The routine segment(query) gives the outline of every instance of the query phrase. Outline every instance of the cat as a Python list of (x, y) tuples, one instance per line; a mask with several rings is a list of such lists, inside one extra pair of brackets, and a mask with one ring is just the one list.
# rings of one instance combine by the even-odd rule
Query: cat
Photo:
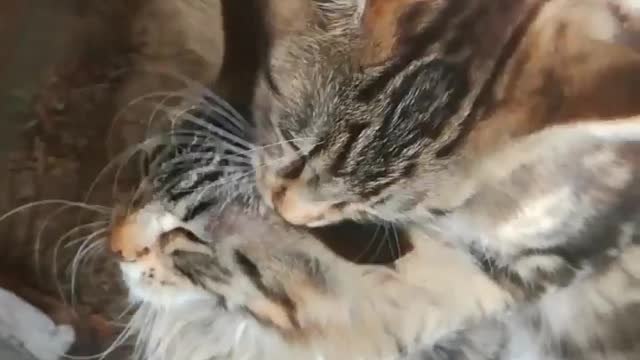
[[(173, 142), (152, 157), (147, 199), (141, 205), (114, 223), (109, 242), (112, 253), (116, 255), (133, 302), (141, 304), (130, 326), (138, 334), (137, 355), (145, 359), (387, 359), (402, 360), (425, 359), (511, 360), (516, 359), (635, 359), (640, 353), (636, 339), (640, 247), (633, 245), (637, 230), (627, 227), (618, 246), (597, 243), (616, 233), (594, 234), (592, 247), (575, 253), (600, 266), (598, 273), (579, 282), (552, 282), (558, 278), (543, 268), (529, 268), (530, 278), (518, 279), (497, 264), (485, 264), (494, 269), (483, 269), (475, 251), (464, 251), (433, 234), (414, 229), (408, 230), (413, 249), (403, 257), (387, 265), (355, 264), (336, 255), (321, 243), (311, 229), (291, 226), (264, 204), (251, 176), (251, 144), (246, 143), (248, 126), (232, 121), (224, 123), (194, 115), (185, 117), (186, 126), (172, 135)], [(627, 150), (613, 137), (567, 138), (561, 128), (544, 131), (557, 133), (561, 152), (554, 153), (564, 161), (577, 162), (566, 183), (584, 185), (584, 201), (606, 202), (613, 195), (633, 196), (635, 192), (615, 191), (624, 175)], [(549, 224), (524, 215), (517, 229), (545, 231)], [(503, 200), (509, 205), (538, 200), (524, 196)], [(617, 210), (606, 207), (595, 220), (605, 220)], [(611, 170), (609, 178), (601, 183), (597, 181), (603, 166)], [(537, 141), (536, 134), (520, 144), (522, 152)], [(194, 155), (208, 154), (200, 163), (194, 162)], [(618, 132), (623, 140), (639, 134)], [(638, 180), (638, 158), (631, 169)], [(557, 274), (571, 277), (570, 269), (563, 269)], [(231, 114), (232, 109), (218, 106), (218, 110)], [(629, 198), (637, 213), (637, 198)], [(490, 196), (493, 188), (477, 193)], [(493, 219), (490, 207), (486, 218)], [(550, 215), (543, 206), (542, 215)]]
[(473, 171), (486, 155), (498, 151), (514, 139), (556, 124), (589, 120), (622, 118), (640, 113), (636, 84), (640, 76), (640, 53), (616, 40), (629, 35), (607, 2), (566, 0), (467, 1), (339, 1), (318, 1), (305, 20), (312, 24), (275, 37), (266, 70), (256, 94), (257, 141), (266, 144), (283, 143), (266, 149), (256, 156), (259, 188), (264, 197), (285, 219), (296, 225), (317, 226), (345, 219), (376, 218), (404, 222), (423, 218), (459, 205), (469, 195), (463, 191), (475, 181)]
[[(271, 145), (256, 154), (257, 183), (264, 200), (291, 224), (315, 227), (346, 220), (382, 219), (435, 232), (478, 254), (478, 260), (517, 275), (519, 281), (528, 281), (531, 276), (580, 272), (595, 254), (620, 248), (615, 231), (633, 219), (634, 206), (625, 204), (636, 200), (635, 160), (632, 155), (637, 149), (640, 107), (637, 84), (640, 79), (640, 55), (627, 40), (637, 34), (627, 28), (610, 2), (562, 0), (479, 1), (373, 1), (312, 2), (307, 25), (276, 37), (262, 84), (256, 95), (256, 141)], [(608, 246), (582, 233), (615, 207), (625, 208), (623, 214), (609, 216), (610, 242)], [(598, 164), (614, 174), (619, 163), (624, 179), (616, 191), (607, 182), (616, 176), (598, 179), (587, 163), (601, 155), (609, 158)], [(584, 200), (581, 187), (602, 191), (602, 198)], [(626, 141), (616, 138), (628, 134)], [(535, 224), (545, 222), (547, 229)]]

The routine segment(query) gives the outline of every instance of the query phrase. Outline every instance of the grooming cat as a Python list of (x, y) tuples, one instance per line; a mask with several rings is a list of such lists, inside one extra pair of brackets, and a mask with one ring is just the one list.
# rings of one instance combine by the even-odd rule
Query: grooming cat
[[(617, 177), (599, 178), (584, 172), (591, 157), (603, 157), (606, 169), (618, 162), (632, 162), (640, 124), (636, 118), (623, 118), (640, 113), (640, 55), (627, 41), (636, 34), (626, 28), (609, 2), (565, 0), (469, 1), (370, 1), (322, 1), (309, 11), (311, 22), (275, 39), (263, 85), (258, 91), (256, 109), (259, 143), (272, 144), (256, 156), (257, 181), (262, 197), (290, 223), (314, 227), (349, 219), (380, 219), (423, 227), (429, 232), (437, 232), (478, 254), (478, 261), (490, 263), (527, 280), (530, 272), (552, 274), (569, 269), (571, 274), (589, 266), (587, 258), (614, 244), (594, 244), (583, 232), (583, 224), (595, 221), (604, 209), (628, 206), (617, 200), (599, 204), (584, 200), (571, 178), (605, 194), (618, 186), (635, 195), (636, 181), (623, 164), (618, 184), (607, 183)], [(603, 139), (627, 133), (630, 142), (600, 149)], [(620, 226), (630, 216), (623, 211), (614, 221)], [(519, 141), (526, 134), (534, 134), (531, 139)], [(546, 223), (544, 230), (535, 224)]]
[[(150, 199), (113, 225), (109, 247), (119, 258), (124, 278), (134, 300), (142, 303), (131, 325), (138, 331), (138, 353), (145, 359), (421, 359), (636, 359), (639, 354), (636, 344), (640, 277), (637, 217), (640, 213), (637, 188), (620, 187), (628, 177), (640, 180), (640, 160), (634, 155), (640, 135), (612, 126), (608, 135), (599, 125), (550, 129), (522, 140), (514, 150), (526, 152), (540, 140), (557, 139), (558, 152), (546, 164), (569, 169), (559, 181), (572, 193), (579, 194), (588, 212), (572, 214), (578, 219), (585, 216), (594, 222), (582, 224), (592, 236), (578, 241), (585, 251), (568, 255), (598, 267), (598, 272), (580, 282), (563, 281), (586, 273), (572, 273), (569, 267), (554, 275), (523, 260), (517, 274), (501, 269), (499, 264), (476, 262), (476, 251), (463, 252), (438, 238), (413, 229), (409, 234), (415, 249), (391, 265), (357, 265), (335, 255), (318, 241), (312, 230), (291, 226), (263, 205), (246, 171), (251, 171), (250, 149), (244, 127), (188, 116), (185, 121), (199, 126), (180, 129), (174, 134), (175, 148), (160, 153), (152, 163)], [(545, 205), (553, 204), (531, 195), (503, 199), (498, 211), (520, 204), (537, 205), (541, 213), (523, 213), (516, 229), (533, 234), (554, 228), (551, 223), (538, 221), (538, 216), (554, 216), (563, 221), (563, 213), (550, 214)], [(480, 236), (487, 233), (494, 208), (487, 208), (487, 219), (475, 217)], [(530, 177), (537, 159), (517, 158), (527, 162), (529, 172), (509, 172)], [(621, 221), (614, 203), (625, 205), (630, 221)], [(493, 186), (479, 190), (476, 196), (492, 196)], [(618, 225), (625, 222), (621, 233), (599, 225)], [(597, 175), (606, 170), (610, 176), (604, 179)], [(558, 289), (544, 293), (549, 284)], [(485, 264), (496, 271), (482, 271)], [(500, 176), (490, 170), (488, 178)], [(215, 132), (204, 135), (205, 128)]]

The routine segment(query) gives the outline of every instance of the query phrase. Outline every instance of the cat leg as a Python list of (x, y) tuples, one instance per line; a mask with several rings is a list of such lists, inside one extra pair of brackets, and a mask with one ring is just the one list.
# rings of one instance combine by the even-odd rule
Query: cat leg
[[(226, 250), (217, 251), (225, 265), (234, 275), (226, 281), (226, 287), (216, 287), (216, 291), (228, 299), (243, 299), (240, 303), (228, 304), (229, 308), (238, 307), (244, 308), (264, 326), (273, 330), (293, 346), (311, 347), (319, 359), (403, 359), (429, 349), (440, 339), (485, 318), (502, 312), (513, 304), (511, 295), (474, 266), (468, 257), (447, 244), (426, 239), (415, 240), (420, 245), (392, 266), (356, 265), (338, 257), (314, 239), (287, 237), (263, 247), (250, 244), (236, 246), (225, 255)], [(422, 233), (417, 232), (411, 235), (425, 237)], [(425, 265), (425, 258), (432, 260)]]

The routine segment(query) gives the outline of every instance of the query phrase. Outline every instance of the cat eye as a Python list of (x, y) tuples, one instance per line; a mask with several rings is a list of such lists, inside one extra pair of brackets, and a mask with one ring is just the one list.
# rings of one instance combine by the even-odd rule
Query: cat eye
[(306, 157), (300, 156), (289, 163), (278, 171), (278, 175), (283, 179), (292, 180), (298, 178), (301, 174), (306, 164)]

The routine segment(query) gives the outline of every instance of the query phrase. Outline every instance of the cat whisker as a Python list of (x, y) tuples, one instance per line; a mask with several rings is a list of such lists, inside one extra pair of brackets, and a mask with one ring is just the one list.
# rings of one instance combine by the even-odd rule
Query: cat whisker
[(370, 259), (370, 260), (375, 261), (376, 261), (386, 242), (387, 244), (388, 240), (388, 233), (389, 231), (388, 226), (390, 226), (386, 223), (381, 224), (382, 227), (384, 232), (380, 243), (376, 249), (376, 251)]
[[(178, 169), (186, 168), (189, 169), (200, 166), (205, 166), (208, 170), (220, 167), (222, 171), (230, 167), (245, 168), (251, 168), (252, 164), (244, 159), (231, 156), (215, 154), (208, 154), (202, 153), (202, 155), (186, 156), (182, 156), (162, 163), (159, 169), (153, 169), (150, 175), (154, 176), (160, 176), (164, 174), (174, 172)], [(197, 171), (202, 169), (193, 169)]]
[(393, 260), (398, 259), (401, 257), (402, 253), (400, 242), (396, 226), (393, 224), (391, 224), (391, 228), (394, 236), (393, 239), (395, 244), (396, 252), (396, 253)]
[[(72, 235), (75, 231), (70, 231), (66, 233), (66, 234), (59, 238), (54, 247), (52, 258), (52, 265), (51, 265), (53, 277), (55, 281), (57, 290), (64, 304), (68, 305), (66, 298), (65, 293), (59, 280), (58, 268), (59, 268), (58, 264), (59, 252), (61, 246), (65, 239)], [(91, 234), (83, 236), (78, 239), (71, 241), (75, 242), (90, 238), (93, 234), (106, 232), (106, 228), (100, 229)], [(81, 250), (84, 243), (84, 241), (80, 248)], [(72, 290), (73, 292), (73, 285)]]
[[(222, 182), (216, 181), (202, 188), (202, 189), (194, 201), (197, 205), (202, 199), (204, 195), (212, 190), (217, 187), (219, 188), (227, 184), (232, 181), (239, 181), (249, 175), (249, 173), (245, 173), (230, 179), (222, 179), (227, 181)], [(224, 204), (220, 205), (220, 208), (224, 208), (227, 202), (232, 200), (230, 199), (226, 199)], [(199, 190), (195, 189), (194, 192)]]
[(90, 210), (95, 212), (105, 214), (109, 213), (110, 209), (108, 207), (99, 205), (91, 205), (85, 202), (78, 202), (60, 199), (53, 199), (49, 200), (44, 200), (32, 202), (19, 206), (0, 216), (0, 223), (8, 218), (28, 209), (39, 206), (52, 205), (60, 205), (76, 207), (81, 208), (86, 210)]
[(189, 162), (191, 163), (218, 160), (219, 161), (235, 162), (250, 165), (252, 165), (250, 158), (239, 156), (235, 156), (235, 154), (213, 154), (209, 152), (195, 152), (193, 153), (189, 153), (172, 159), (163, 163), (161, 166), (168, 167), (174, 164), (179, 164)]
[(55, 210), (44, 218), (44, 222), (39, 226), (39, 229), (36, 235), (34, 247), (34, 262), (36, 273), (39, 277), (41, 276), (40, 259), (42, 236), (49, 224), (51, 220), (65, 211), (71, 208), (69, 205), (65, 205), (60, 208)]
[(184, 112), (188, 111), (188, 106), (179, 113), (175, 114), (173, 110), (167, 111), (168, 107), (164, 104), (168, 101), (173, 98), (184, 99), (184, 94), (181, 94), (181, 91), (178, 91), (170, 95), (165, 96), (160, 102), (155, 104), (155, 108), (154, 109), (149, 116), (146, 127), (145, 132), (145, 137), (149, 136), (153, 122), (160, 111), (164, 112), (167, 116), (172, 128), (174, 127), (177, 121), (179, 121), (180, 117)]
[(79, 267), (80, 268), (87, 266), (87, 270), (91, 283), (98, 283), (94, 281), (95, 277), (95, 266), (98, 259), (99, 261), (98, 255), (105, 255), (106, 243), (107, 237), (103, 237), (95, 241), (96, 246), (92, 246), (91, 249), (88, 249), (86, 254), (80, 262)]
[(164, 69), (159, 72), (172, 76), (182, 81), (185, 85), (187, 90), (193, 89), (192, 93), (197, 94), (193, 97), (198, 100), (197, 105), (208, 105), (211, 110), (218, 112), (230, 120), (232, 120), (232, 124), (236, 126), (240, 130), (245, 131), (251, 126), (242, 115), (227, 102), (211, 90), (202, 85), (196, 81), (180, 73)]
[[(106, 227), (110, 222), (106, 220), (101, 220), (103, 221), (98, 221), (90, 223), (77, 226), (69, 231), (62, 235), (62, 239), (72, 235), (74, 233), (85, 229), (99, 226), (102, 228)], [(63, 248), (68, 248), (75, 245), (79, 242), (83, 241), (86, 236), (84, 236), (77, 239), (68, 242)]]
[(377, 223), (375, 232), (374, 233), (368, 243), (365, 249), (355, 258), (355, 262), (362, 260), (365, 255), (369, 252), (375, 243), (376, 242), (378, 233), (382, 225), (378, 224)]
[(120, 163), (120, 167), (117, 169), (116, 176), (113, 187), (115, 190), (117, 187), (117, 179), (122, 168), (129, 160), (132, 157), (138, 152), (150, 147), (151, 149), (164, 144), (163, 140), (163, 136), (157, 136), (146, 140), (135, 146), (134, 146), (118, 155), (107, 164), (103, 168), (97, 175), (90, 185), (85, 196), (85, 202), (89, 199), (98, 183), (107, 173), (110, 170), (116, 165)]
[[(204, 191), (212, 189), (216, 187), (221, 187), (235, 181), (236, 183), (245, 177), (255, 172), (256, 171), (252, 170), (240, 171), (235, 172), (225, 175), (221, 175), (221, 178), (209, 184), (193, 189), (188, 189), (189, 192), (193, 192), (204, 189)], [(162, 189), (158, 192), (163, 193), (167, 191), (171, 188), (183, 181), (187, 178), (188, 174), (195, 172), (202, 171), (197, 169), (189, 173), (183, 175), (164, 185)], [(244, 170), (247, 168), (241, 167), (234, 169), (237, 170)], [(215, 171), (220, 171), (220, 168), (214, 168)]]
[[(40, 255), (42, 251), (42, 236), (51, 219), (66, 209), (77, 208), (97, 213), (101, 215), (105, 215), (109, 212), (109, 208), (98, 205), (92, 205), (87, 203), (56, 199), (52, 199), (50, 200), (46, 200), (31, 202), (15, 208), (1, 216), (0, 217), (0, 222), (4, 221), (12, 216), (16, 215), (35, 207), (54, 205), (60, 205), (63, 207), (55, 211), (47, 217), (44, 223), (40, 228), (36, 237), (34, 247), (34, 263), (37, 277), (42, 277)], [(59, 285), (57, 290), (61, 290)]]
[(97, 246), (101, 245), (105, 241), (99, 241), (91, 243), (97, 237), (102, 235), (107, 232), (107, 229), (100, 229), (91, 234), (88, 235), (76, 253), (72, 261), (71, 266), (71, 302), (72, 306), (75, 306), (75, 294), (76, 285), (77, 273), (79, 265), (83, 257), (87, 255), (91, 250)]
[[(184, 113), (181, 117), (180, 121), (187, 121), (191, 123), (199, 126), (215, 135), (227, 140), (231, 141), (246, 147), (250, 148), (252, 144), (246, 140), (241, 138), (234, 134), (220, 127), (210, 124), (203, 120), (198, 118), (193, 115), (188, 113)], [(166, 110), (164, 111), (171, 111), (162, 105), (158, 105)], [(238, 149), (241, 151), (245, 149)]]
[(251, 151), (254, 152), (260, 150), (264, 150), (269, 148), (286, 144), (298, 141), (302, 141), (309, 140), (314, 141), (318, 139), (314, 137), (297, 137), (299, 138), (290, 139), (264, 145), (260, 146), (253, 146)]
[(107, 135), (107, 143), (110, 143), (112, 138), (114, 128), (116, 124), (123, 115), (128, 110), (133, 106), (143, 101), (153, 99), (162, 96), (164, 100), (173, 96), (180, 97), (179, 92), (173, 91), (157, 91), (146, 94), (140, 96), (133, 99), (123, 106), (115, 115), (110, 125)]

